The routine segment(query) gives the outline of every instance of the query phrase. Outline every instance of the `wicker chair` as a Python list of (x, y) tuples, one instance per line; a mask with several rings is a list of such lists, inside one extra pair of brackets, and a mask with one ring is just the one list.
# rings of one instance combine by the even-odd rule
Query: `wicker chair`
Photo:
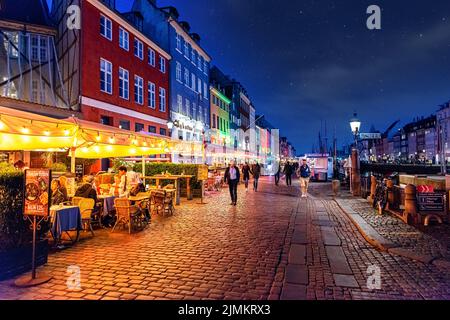
[(92, 218), (92, 214), (95, 206), (95, 202), (93, 199), (87, 198), (81, 198), (78, 203), (77, 205), (80, 209), (83, 227), (84, 230), (87, 231), (89, 227), (89, 229), (93, 236), (95, 235), (92, 226), (91, 222)]
[(169, 192), (166, 192), (166, 190), (155, 190), (157, 191), (152, 191), (151, 197), (152, 213), (155, 213), (159, 215), (163, 215), (163, 216), (167, 214), (173, 215), (174, 211), (173, 200), (173, 193)]
[(77, 206), (79, 205), (80, 201), (84, 199), (85, 198), (79, 197), (73, 197), (72, 200), (72, 205)]
[(131, 205), (129, 200), (125, 198), (117, 198), (114, 200), (116, 212), (116, 216), (117, 220), (111, 232), (114, 232), (115, 228), (120, 224), (124, 225), (128, 224), (129, 235), (131, 234), (133, 225), (135, 224), (140, 215), (140, 211), (139, 207), (135, 205)]

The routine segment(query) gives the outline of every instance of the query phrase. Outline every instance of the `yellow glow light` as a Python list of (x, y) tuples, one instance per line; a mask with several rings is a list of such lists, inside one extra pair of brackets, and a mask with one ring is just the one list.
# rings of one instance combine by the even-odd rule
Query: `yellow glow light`
[(112, 151), (113, 149), (113, 147), (109, 145), (108, 145), (106, 149), (108, 150), (106, 151)]
[(100, 141), (101, 140), (101, 136), (99, 134), (98, 136), (97, 134), (96, 141)]
[(29, 134), (30, 131), (29, 128), (26, 127), (22, 127), (21, 132), (24, 134)]
[(100, 152), (100, 148), (97, 146), (95, 146), (94, 149), (95, 152), (98, 153)]
[(48, 142), (49, 141), (49, 137), (41, 137), (41, 140), (44, 142)]
[(0, 130), (3, 130), (5, 126), (3, 122), (1, 120), (0, 122)]
[(30, 137), (28, 136), (23, 136), (21, 137), (24, 142), (30, 142)]
[(86, 147), (84, 147), (81, 149), (83, 153), (87, 153), (88, 152), (88, 148)]
[(138, 144), (138, 140), (137, 139), (133, 139), (132, 143), (134, 144), (132, 145), (137, 145)]
[(137, 153), (136, 152), (136, 149), (132, 148), (131, 150), (130, 148), (130, 153), (133, 154)]
[(50, 136), (50, 131), (46, 130), (44, 132), (45, 137), (46, 136)]
[(109, 143), (112, 144), (114, 144), (115, 140), (113, 137), (110, 137), (109, 139)]
[(147, 143), (147, 142), (143, 141), (145, 142), (143, 144), (146, 148), (148, 144)]
[(64, 135), (67, 136), (70, 134), (70, 131), (67, 129), (64, 130)]

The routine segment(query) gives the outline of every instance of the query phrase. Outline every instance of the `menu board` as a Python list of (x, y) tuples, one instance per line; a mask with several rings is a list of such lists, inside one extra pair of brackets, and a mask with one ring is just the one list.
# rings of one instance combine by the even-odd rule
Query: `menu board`
[(50, 196), (50, 192), (51, 170), (47, 169), (29, 169), (25, 171), (25, 195), (24, 214), (34, 216), (49, 216)]
[(445, 195), (442, 193), (418, 193), (418, 203), (419, 211), (424, 212), (444, 212), (445, 210)]
[(200, 181), (204, 181), (208, 179), (208, 166), (206, 165), (198, 165), (198, 169), (197, 180)]

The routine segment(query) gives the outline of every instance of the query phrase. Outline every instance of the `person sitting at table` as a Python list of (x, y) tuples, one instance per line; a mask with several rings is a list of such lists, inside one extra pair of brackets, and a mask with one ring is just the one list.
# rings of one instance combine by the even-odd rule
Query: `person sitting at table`
[(110, 191), (110, 195), (115, 197), (119, 197), (120, 196), (119, 187), (120, 189), (120, 184), (121, 180), (119, 175), (115, 175), (114, 178), (114, 182), (111, 187)]
[(120, 184), (119, 185), (119, 197), (128, 197), (129, 190), (129, 186), (127, 173), (127, 169), (125, 166), (121, 166), (119, 169)]
[(94, 179), (92, 176), (87, 176), (83, 177), (83, 184), (77, 189), (75, 193), (75, 197), (89, 198), (94, 199), (95, 202), (97, 202), (97, 193), (92, 184)]
[(67, 186), (67, 177), (65, 176), (60, 176), (58, 180), (59, 180), (60, 186), (60, 190), (63, 194), (66, 199), (68, 199)]
[(51, 204), (54, 205), (59, 205), (67, 201), (67, 196), (64, 196), (63, 192), (61, 190), (61, 185), (59, 180), (53, 180), (51, 184), (52, 197)]

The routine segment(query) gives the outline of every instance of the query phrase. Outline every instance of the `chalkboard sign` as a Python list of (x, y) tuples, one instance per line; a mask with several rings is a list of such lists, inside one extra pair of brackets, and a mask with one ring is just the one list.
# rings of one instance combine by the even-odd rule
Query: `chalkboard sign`
[(445, 210), (445, 194), (441, 193), (418, 193), (417, 200), (418, 198), (418, 203), (419, 211), (424, 212), (444, 212)]
[(83, 177), (84, 173), (84, 165), (82, 164), (76, 164), (75, 169), (75, 173), (76, 177)]

